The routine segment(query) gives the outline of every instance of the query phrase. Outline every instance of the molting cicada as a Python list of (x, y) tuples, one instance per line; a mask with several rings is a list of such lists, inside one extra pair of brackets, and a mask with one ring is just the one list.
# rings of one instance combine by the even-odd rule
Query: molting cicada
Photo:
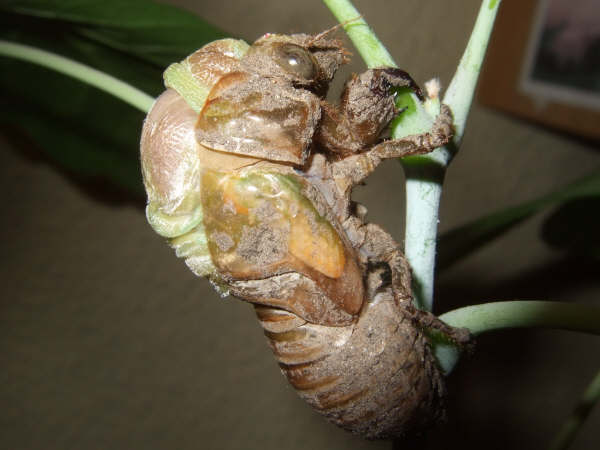
[(381, 139), (382, 134), (398, 111), (394, 101), (394, 88), (409, 88), (422, 97), (421, 91), (406, 72), (391, 68), (372, 69), (347, 81), (339, 105), (325, 101), (328, 85), (347, 55), (340, 42), (322, 35), (265, 35), (250, 46), (241, 40), (223, 39), (207, 45), (165, 71), (166, 91), (158, 98), (145, 121), (141, 141), (141, 159), (148, 198), (147, 217), (154, 230), (165, 238), (195, 274), (207, 277), (223, 295), (229, 294), (252, 303), (282, 371), (301, 396), (332, 422), (368, 438), (396, 437), (411, 428), (431, 422), (442, 414), (443, 382), (422, 327), (438, 328), (460, 340), (466, 336), (412, 306), (410, 269), (396, 242), (378, 226), (364, 221), (366, 208), (351, 201), (351, 188), (365, 179), (383, 159), (428, 152), (448, 142), (452, 134), (451, 113), (443, 104), (430, 132), (398, 139)]

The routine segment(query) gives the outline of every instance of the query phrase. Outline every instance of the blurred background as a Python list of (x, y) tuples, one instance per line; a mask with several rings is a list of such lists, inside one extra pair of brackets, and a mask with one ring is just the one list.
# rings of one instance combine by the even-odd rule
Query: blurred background
[[(50, 162), (26, 137), (9, 128), (0, 137), (0, 190), (3, 195), (0, 321), (0, 448), (13, 449), (190, 449), (194, 448), (221, 449), (391, 449), (392, 442), (366, 442), (330, 425), (303, 403), (281, 375), (250, 306), (231, 298), (220, 299), (206, 280), (197, 279), (144, 220), (144, 200), (101, 181), (82, 182)], [(504, 331), (479, 338), (476, 354), (461, 363), (449, 379), (448, 422), (414, 441), (396, 444), (395, 448), (544, 449), (600, 366), (599, 337), (559, 331)], [(542, 195), (589, 172), (600, 164), (599, 144), (485, 107), (475, 100), (462, 147), (447, 173), (439, 229), (445, 231), (501, 208)], [(496, 300), (543, 299), (599, 304), (600, 282), (597, 260), (581, 258), (549, 247), (539, 238), (540, 226), (550, 210), (531, 219), (439, 274), (436, 289), (436, 313), (441, 313), (458, 306)], [(356, 5), (394, 57), (420, 84), (436, 75), (447, 86), (465, 46), (481, 1), (446, 2), (442, 0), (356, 1)], [(337, 23), (320, 1), (248, 0), (195, 1), (175, 0), (175, 4), (193, 12), (224, 31), (251, 42), (264, 33), (321, 32)], [(401, 242), (403, 234), (404, 180), (400, 165), (393, 161), (383, 164), (353, 198), (369, 207), (369, 220), (380, 224)], [(574, 443), (573, 450), (596, 449), (600, 441), (600, 408), (596, 408)], [(357, 54), (338, 79), (365, 69)]]

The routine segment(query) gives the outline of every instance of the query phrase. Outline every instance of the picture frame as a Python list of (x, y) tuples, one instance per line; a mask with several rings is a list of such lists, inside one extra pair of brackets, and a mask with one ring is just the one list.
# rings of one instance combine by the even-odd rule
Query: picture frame
[(482, 104), (590, 139), (600, 139), (600, 3), (596, 0), (523, 0), (519, 2), (503, 2), (499, 12), (482, 74), (478, 97)]

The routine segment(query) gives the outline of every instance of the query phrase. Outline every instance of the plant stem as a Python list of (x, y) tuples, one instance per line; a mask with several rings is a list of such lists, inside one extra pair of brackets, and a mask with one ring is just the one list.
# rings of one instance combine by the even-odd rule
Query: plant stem
[(583, 332), (600, 335), (600, 308), (579, 304), (545, 301), (504, 301), (474, 305), (456, 309), (441, 315), (440, 319), (453, 327), (466, 327), (475, 335), (500, 329), (532, 327), (555, 328)]
[(452, 110), (454, 116), (455, 136), (450, 144), (422, 157), (404, 158), (402, 162), (406, 177), (406, 198), (405, 253), (413, 271), (413, 289), (416, 302), (420, 308), (432, 311), (434, 299), (433, 290), (439, 208), (445, 171), (453, 156), (457, 151), (461, 142), (479, 74), (500, 1), (492, 0), (483, 0), (472, 34), (453, 78), (443, 100)]
[(571, 415), (556, 435), (550, 447), (551, 450), (565, 450), (569, 448), (574, 439), (576, 434), (579, 430), (589, 415), (591, 411), (600, 398), (600, 370), (593, 379), (585, 391), (577, 406), (573, 411)]
[(406, 208), (405, 231), (405, 246), (404, 251), (412, 270), (412, 285), (414, 300), (417, 307), (432, 312), (434, 299), (434, 287), (435, 265), (439, 209), (445, 172), (445, 166), (437, 164), (431, 159), (420, 158), (407, 158), (401, 162), (406, 176)]
[(93, 68), (59, 55), (37, 48), (2, 40), (0, 40), (0, 55), (11, 57), (40, 65), (72, 77), (102, 90), (118, 98), (140, 110), (147, 113), (154, 102), (154, 98), (134, 87), (112, 76)]
[(364, 61), (369, 68), (378, 67), (396, 67), (395, 63), (388, 51), (362, 17), (360, 13), (349, 0), (323, 0), (324, 4), (328, 7), (339, 22), (344, 23), (343, 27)]
[(451, 107), (454, 117), (455, 134), (452, 143), (454, 148), (446, 149), (449, 156), (453, 154), (452, 150), (459, 147), (463, 137), (466, 123), (471, 106), (478, 79), (499, 6), (501, 0), (483, 0), (478, 16), (466, 48), (462, 56), (454, 76), (444, 96), (443, 102)]
[[(440, 319), (454, 327), (464, 327), (469, 329), (474, 336), (482, 333), (501, 329), (514, 328), (527, 328), (536, 327), (568, 330), (600, 335), (600, 308), (579, 304), (545, 301), (506, 301), (481, 304), (460, 308), (441, 315)], [(435, 353), (445, 373), (449, 373), (454, 367), (458, 358), (458, 351), (453, 345), (435, 342)]]

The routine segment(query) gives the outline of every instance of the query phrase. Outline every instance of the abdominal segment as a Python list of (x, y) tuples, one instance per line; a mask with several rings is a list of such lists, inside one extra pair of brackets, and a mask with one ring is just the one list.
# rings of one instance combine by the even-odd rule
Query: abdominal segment
[(395, 304), (391, 294), (384, 292), (377, 295), (373, 302), (368, 302), (356, 322), (346, 326), (334, 327), (312, 324), (287, 311), (260, 305), (256, 305), (256, 313), (283, 373), (300, 396), (330, 421), (350, 431), (371, 439), (399, 436), (409, 429), (421, 426), (437, 417), (431, 417), (431, 411), (437, 411), (443, 394), (441, 379), (431, 357), (422, 357), (430, 351), (424, 336)]

